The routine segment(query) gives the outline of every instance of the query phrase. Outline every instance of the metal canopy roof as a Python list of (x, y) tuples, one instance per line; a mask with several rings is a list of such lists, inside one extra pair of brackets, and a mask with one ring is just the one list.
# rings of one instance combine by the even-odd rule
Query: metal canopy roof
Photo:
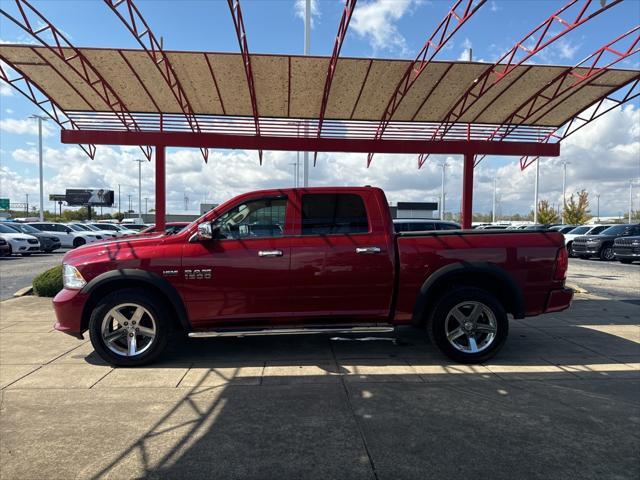
[[(299, 119), (318, 119), (329, 58), (251, 54), (258, 109), (262, 118)], [(252, 117), (252, 108), (241, 55), (228, 53), (186, 52), (168, 52), (167, 55), (196, 115)], [(379, 121), (394, 88), (409, 65), (410, 61), (339, 58), (324, 118), (330, 120), (352, 120)], [(82, 53), (112, 87), (130, 113), (181, 114), (182, 110), (148, 55), (143, 50), (127, 50), (80, 48)], [(105, 100), (66, 63), (46, 48), (23, 45), (0, 45), (0, 57), (23, 72), (49, 97), (67, 112), (111, 112)], [(431, 62), (427, 67), (392, 118), (393, 122), (444, 122), (449, 110), (468, 88), (490, 65), (470, 62)], [(511, 112), (569, 67), (522, 64), (501, 85), (479, 100), (458, 120), (462, 123), (485, 124), (502, 124)], [(617, 90), (637, 78), (638, 71), (611, 69), (589, 79), (579, 90), (557, 97), (537, 117), (528, 119), (522, 125), (559, 127), (599, 99)], [(92, 128), (99, 127), (99, 122), (92, 121)]]

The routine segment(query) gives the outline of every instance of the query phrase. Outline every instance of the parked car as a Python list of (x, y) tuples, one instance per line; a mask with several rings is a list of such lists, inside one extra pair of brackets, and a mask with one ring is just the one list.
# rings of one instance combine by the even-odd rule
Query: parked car
[(27, 256), (40, 251), (40, 244), (38, 239), (32, 235), (21, 233), (9, 227), (4, 222), (0, 224), (0, 238), (4, 239), (9, 244), (9, 254), (20, 254), (23, 256)]
[(612, 225), (583, 225), (575, 228), (569, 232), (564, 235), (566, 248), (570, 257), (575, 257), (573, 251), (572, 246), (574, 239), (580, 236), (587, 235), (595, 235), (610, 227)]
[(554, 225), (556, 226), (551, 226), (548, 230), (552, 231), (556, 231), (563, 234), (568, 233), (572, 230), (579, 226), (577, 225)]
[(85, 244), (94, 242), (103, 239), (99, 235), (81, 230), (77, 231), (69, 226), (61, 223), (45, 222), (33, 222), (28, 224), (43, 232), (54, 235), (60, 239), (62, 247), (75, 248)]
[(533, 225), (528, 225), (523, 228), (525, 230), (548, 231), (548, 225), (540, 224), (531, 224)]
[(640, 236), (629, 236), (627, 237), (620, 237), (615, 239), (613, 249), (615, 258), (622, 263), (629, 264), (635, 261), (640, 261)]
[(102, 230), (93, 226), (89, 224), (71, 222), (67, 224), (74, 230), (80, 229), (82, 231), (91, 232), (101, 236), (103, 240), (104, 239), (111, 239), (117, 237), (116, 233), (108, 230)]
[(596, 235), (579, 236), (573, 240), (572, 248), (574, 255), (584, 259), (597, 256), (602, 260), (610, 261), (615, 259), (614, 251), (613, 247), (615, 239), (621, 237), (640, 236), (640, 224), (620, 224), (609, 227)]
[(184, 331), (191, 337), (245, 336), (284, 333), (387, 332), (400, 325), (424, 325), (432, 342), (454, 361), (473, 363), (486, 361), (500, 350), (508, 334), (508, 313), (517, 319), (567, 309), (574, 292), (564, 286), (568, 260), (562, 237), (559, 233), (453, 230), (395, 233), (383, 190), (371, 187), (264, 190), (241, 195), (211, 210), (183, 231), (173, 235), (129, 237), (68, 252), (63, 259), (64, 289), (55, 297), (56, 329), (80, 338), (87, 329), (97, 354), (113, 365), (136, 366), (154, 361), (166, 347), (172, 327)]
[(11, 248), (6, 240), (0, 236), (0, 257), (3, 257), (11, 255)]
[(49, 253), (61, 248), (61, 243), (58, 237), (41, 231), (29, 225), (16, 222), (9, 223), (3, 224), (13, 229), (17, 232), (27, 234), (37, 238), (39, 240), (41, 251)]
[(482, 230), (505, 230), (510, 226), (506, 224), (490, 224), (488, 225), (482, 225), (477, 227), (477, 229)]
[(126, 229), (134, 231), (134, 233), (138, 233), (142, 230), (150, 226), (151, 225), (144, 224), (124, 223), (120, 225), (126, 228)]
[(99, 223), (88, 223), (85, 225), (94, 227), (99, 229), (102, 231), (107, 231), (113, 233), (118, 237), (121, 237), (127, 235), (132, 235), (137, 233), (137, 231), (128, 229), (120, 225), (115, 224), (106, 222), (103, 223), (101, 222)]
[(393, 224), (396, 232), (424, 231), (445, 230), (460, 230), (460, 225), (454, 222), (432, 219), (394, 219)]
[[(164, 234), (173, 234), (177, 233), (181, 231), (191, 223), (189, 222), (167, 222), (165, 226)], [(138, 232), (140, 234), (151, 234), (158, 233), (155, 225), (152, 225)]]

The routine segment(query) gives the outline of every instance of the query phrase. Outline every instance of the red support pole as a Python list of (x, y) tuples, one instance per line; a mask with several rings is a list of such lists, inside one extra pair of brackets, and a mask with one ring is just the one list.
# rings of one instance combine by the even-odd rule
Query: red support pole
[(461, 222), (463, 230), (472, 228), (472, 216), (473, 194), (473, 184), (474, 162), (475, 155), (471, 153), (467, 153), (464, 155), (463, 176), (462, 201), (461, 204)]
[(164, 232), (166, 220), (166, 191), (165, 182), (166, 178), (165, 171), (165, 146), (161, 145), (156, 145), (156, 162), (155, 203), (155, 217), (156, 231)]

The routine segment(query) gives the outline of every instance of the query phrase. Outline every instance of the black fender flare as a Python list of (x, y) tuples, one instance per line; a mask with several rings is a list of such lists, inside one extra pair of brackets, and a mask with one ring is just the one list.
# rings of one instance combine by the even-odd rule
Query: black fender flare
[(511, 305), (508, 310), (513, 314), (514, 318), (524, 318), (525, 308), (523, 295), (520, 287), (510, 274), (498, 266), (494, 264), (486, 262), (458, 262), (444, 266), (437, 270), (426, 279), (419, 291), (414, 307), (412, 319), (414, 324), (419, 324), (426, 309), (433, 301), (434, 291), (443, 283), (460, 279), (464, 281), (464, 274), (468, 273), (484, 275), (492, 277), (500, 283), (501, 287), (505, 288)]
[(167, 280), (152, 272), (136, 269), (119, 269), (108, 271), (97, 276), (91, 280), (82, 288), (81, 293), (85, 295), (89, 296), (97, 289), (106, 285), (126, 280), (131, 280), (140, 283), (145, 283), (154, 287), (163, 293), (174, 309), (177, 315), (179, 321), (186, 332), (191, 331), (191, 326), (189, 322), (185, 306), (183, 301), (177, 290)]

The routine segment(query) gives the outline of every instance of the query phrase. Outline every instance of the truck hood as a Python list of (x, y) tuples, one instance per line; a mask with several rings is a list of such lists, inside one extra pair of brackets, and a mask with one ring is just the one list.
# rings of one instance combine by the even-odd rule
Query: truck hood
[(133, 236), (101, 241), (84, 245), (66, 253), (63, 259), (63, 263), (74, 265), (78, 265), (83, 263), (90, 262), (105, 257), (113, 259), (121, 259), (136, 255), (135, 251), (141, 248), (153, 246), (163, 243), (163, 236), (149, 237), (135, 237)]

